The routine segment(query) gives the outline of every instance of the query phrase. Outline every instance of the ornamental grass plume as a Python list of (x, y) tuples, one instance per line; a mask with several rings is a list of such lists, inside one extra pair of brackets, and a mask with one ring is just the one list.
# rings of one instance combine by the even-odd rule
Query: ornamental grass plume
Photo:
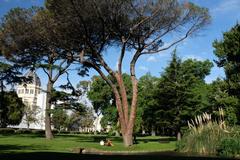
[(183, 136), (182, 140), (178, 145), (178, 149), (183, 152), (187, 152), (203, 154), (215, 154), (220, 141), (222, 138), (228, 136), (229, 131), (227, 129), (226, 122), (225, 124), (224, 117), (224, 112), (222, 108), (219, 108), (219, 119), (217, 120), (212, 120), (212, 118), (211, 114), (205, 112), (201, 115), (199, 115), (189, 121), (188, 122), (189, 131)]

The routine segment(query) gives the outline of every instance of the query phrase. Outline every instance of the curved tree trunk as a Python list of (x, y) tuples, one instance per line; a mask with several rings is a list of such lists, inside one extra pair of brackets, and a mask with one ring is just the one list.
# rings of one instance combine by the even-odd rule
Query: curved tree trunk
[[(122, 134), (123, 140), (125, 146), (128, 147), (133, 145), (133, 133), (134, 125), (136, 117), (137, 103), (137, 94), (138, 96), (137, 84), (138, 84), (136, 79), (135, 76), (131, 76), (132, 82), (133, 92), (131, 106), (129, 111), (128, 108), (128, 102), (127, 98), (120, 97), (120, 95), (116, 92), (114, 92), (116, 100), (116, 104), (118, 109), (119, 116), (119, 120)], [(121, 79), (121, 75), (119, 75), (120, 79), (120, 81), (118, 81), (118, 85), (122, 93), (120, 94), (122, 95), (126, 94), (126, 92), (124, 84), (122, 80)]]
[(51, 97), (53, 85), (51, 81), (49, 81), (47, 85), (47, 94), (46, 103), (45, 118), (45, 135), (46, 139), (52, 139), (53, 137), (52, 131), (51, 128), (51, 112), (50, 114), (51, 106)]

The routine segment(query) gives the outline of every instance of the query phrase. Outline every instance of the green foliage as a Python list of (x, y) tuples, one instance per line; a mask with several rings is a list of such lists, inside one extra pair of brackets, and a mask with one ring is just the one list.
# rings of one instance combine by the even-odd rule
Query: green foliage
[(52, 122), (54, 126), (54, 129), (55, 127), (58, 131), (65, 130), (68, 126), (68, 116), (65, 110), (61, 108), (56, 108), (52, 110)]
[(215, 48), (214, 52), (218, 59), (216, 62), (217, 63), (219, 67), (223, 67), (226, 75), (226, 80), (228, 87), (228, 93), (231, 95), (236, 96), (240, 99), (240, 82), (239, 84), (240, 76), (240, 70), (239, 72), (240, 64), (240, 25), (236, 24), (235, 26), (228, 31), (224, 33), (223, 34), (223, 39), (221, 40), (215, 40), (213, 43), (213, 47)]
[(222, 156), (235, 157), (237, 156), (238, 158), (240, 155), (240, 141), (239, 137), (228, 137), (223, 139), (222, 139), (220, 143), (220, 144), (217, 149), (218, 155)]
[[(239, 115), (240, 112), (240, 111), (239, 107), (235, 107), (239, 105), (240, 93), (240, 70), (239, 72), (240, 64), (240, 26), (238, 23), (228, 31), (224, 33), (223, 34), (223, 39), (221, 40), (215, 40), (213, 43), (213, 47), (215, 48), (214, 52), (218, 59), (216, 61), (219, 67), (223, 67), (225, 72), (226, 78), (226, 85), (225, 89), (226, 93), (224, 93), (229, 95), (227, 99), (225, 97), (224, 101), (233, 104), (230, 109), (228, 107), (229, 114), (231, 117), (231, 123), (236, 123), (236, 115)], [(239, 116), (237, 116), (237, 122), (240, 123), (240, 121)]]
[(92, 79), (92, 81), (90, 89), (87, 94), (89, 99), (90, 99), (93, 105), (94, 109), (96, 113), (100, 113), (99, 112), (104, 114), (105, 109), (109, 107), (113, 107), (115, 106), (114, 101), (114, 96), (111, 89), (103, 79), (99, 76), (94, 76)]
[(148, 131), (149, 133), (153, 127), (154, 128), (156, 129), (156, 124), (158, 123), (157, 118), (157, 116), (155, 112), (157, 108), (156, 108), (158, 104), (157, 96), (155, 95), (156, 91), (157, 83), (158, 78), (151, 76), (150, 72), (143, 76), (139, 79), (139, 92), (138, 101), (137, 122), (136, 120), (139, 130), (141, 126), (141, 124), (144, 128), (141, 129)]
[(157, 90), (155, 94), (158, 96), (158, 107), (155, 112), (159, 118), (158, 121), (162, 126), (165, 126), (176, 132), (180, 132), (181, 128), (182, 127), (187, 125), (187, 120), (189, 120), (206, 109), (207, 108), (206, 104), (208, 104), (208, 87), (209, 86), (205, 85), (204, 79), (210, 72), (210, 70), (213, 65), (210, 61), (200, 61), (189, 59), (182, 62), (177, 56), (175, 50), (170, 63), (166, 68), (161, 77), (157, 85)]
[[(118, 115), (117, 110), (115, 104), (115, 97), (112, 91), (110, 86), (99, 76), (95, 76), (92, 78), (92, 82), (90, 88), (90, 89), (87, 94), (93, 105), (93, 107), (96, 113), (101, 114), (103, 114), (103, 118), (101, 119), (101, 123), (103, 127), (106, 127), (108, 123), (112, 123), (111, 124), (114, 128), (118, 128), (117, 125), (118, 119)], [(123, 80), (126, 88), (127, 96), (129, 104), (130, 104), (132, 96), (132, 92), (131, 81), (130, 76), (126, 74), (123, 74)]]
[(218, 79), (217, 80), (213, 82), (210, 86), (210, 89), (208, 94), (209, 98), (209, 102), (210, 104), (208, 110), (205, 110), (213, 113), (213, 116), (217, 117), (218, 109), (220, 107), (224, 109), (226, 117), (225, 120), (229, 125), (233, 125), (237, 123), (238, 119), (238, 111), (239, 101), (237, 97), (229, 95), (227, 87), (228, 86), (226, 82), (227, 81), (225, 81)]
[(15, 129), (11, 128), (0, 128), (0, 134), (11, 134), (15, 133)]
[(19, 129), (15, 130), (15, 133), (18, 134), (29, 134), (33, 133), (32, 130), (28, 129), (26, 129), (22, 128), (24, 129)]
[[(52, 91), (51, 102), (54, 104), (55, 108), (65, 109), (67, 110), (71, 110), (75, 112), (84, 113), (86, 108), (86, 107), (83, 103), (79, 102), (79, 98), (82, 94), (81, 95), (81, 91), (73, 89), (76, 94), (72, 93), (68, 93), (64, 91), (58, 91), (54, 89)], [(62, 103), (57, 103), (60, 102)]]
[(1, 102), (2, 105), (0, 115), (0, 125), (1, 127), (5, 127), (8, 125), (17, 125), (21, 122), (24, 112), (25, 105), (23, 104), (22, 99), (21, 99), (17, 96), (16, 92), (12, 91), (8, 92), (1, 92), (1, 94), (3, 97), (3, 98)]
[(86, 129), (94, 127), (93, 126), (94, 118), (94, 114), (92, 109), (90, 108), (86, 108), (85, 112), (82, 113), (78, 112), (73, 112), (69, 117), (67, 123), (68, 130), (77, 131), (80, 129), (78, 128), (84, 129), (82, 130)]

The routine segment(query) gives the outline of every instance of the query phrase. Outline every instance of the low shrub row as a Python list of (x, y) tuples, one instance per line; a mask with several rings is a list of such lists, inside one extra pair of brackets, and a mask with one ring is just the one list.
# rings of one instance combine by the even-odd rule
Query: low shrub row
[[(0, 134), (45, 134), (45, 130), (31, 129), (26, 129), (10, 128), (0, 128)], [(71, 131), (63, 131), (53, 130), (52, 132), (55, 134), (92, 134), (103, 135), (108, 133), (99, 132), (93, 133), (95, 132), (87, 132)]]
[[(0, 134), (45, 134), (45, 130), (31, 129), (26, 129), (10, 128), (0, 128)], [(59, 133), (55, 130), (53, 130), (53, 133)]]

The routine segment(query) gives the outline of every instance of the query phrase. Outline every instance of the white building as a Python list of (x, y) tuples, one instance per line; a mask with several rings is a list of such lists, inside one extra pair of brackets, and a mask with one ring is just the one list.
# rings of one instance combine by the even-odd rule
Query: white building
[[(30, 71), (25, 74), (25, 77), (30, 78), (31, 78), (31, 82), (17, 85), (16, 90), (17, 93), (24, 103), (28, 108), (26, 110), (24, 114), (25, 114), (21, 123), (17, 126), (14, 127), (21, 128), (28, 128), (28, 127), (32, 129), (45, 129), (44, 117), (45, 113), (46, 103), (46, 93), (43, 92), (41, 88), (41, 83), (40, 79), (36, 73), (34, 72), (36, 71)], [(36, 120), (34, 123), (29, 123), (29, 127), (27, 122), (26, 113), (27, 115), (29, 111)]]

